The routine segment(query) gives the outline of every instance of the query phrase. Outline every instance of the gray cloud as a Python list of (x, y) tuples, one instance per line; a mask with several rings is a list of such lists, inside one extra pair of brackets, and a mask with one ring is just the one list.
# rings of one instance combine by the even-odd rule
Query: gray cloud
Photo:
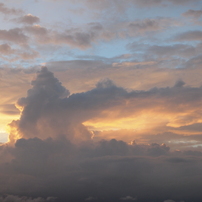
[(39, 25), (35, 25), (31, 26), (27, 26), (23, 29), (29, 33), (33, 34), (37, 36), (43, 36), (48, 34), (48, 30), (45, 28)]
[(176, 201), (170, 200), (166, 200), (163, 202), (174, 202)]
[(200, 18), (202, 15), (202, 10), (193, 10), (191, 9), (182, 14), (183, 16), (187, 17)]
[(15, 29), (5, 30), (0, 30), (0, 40), (13, 42), (17, 44), (26, 44), (28, 39), (28, 38), (23, 32), (20, 28), (13, 28)]
[(40, 21), (39, 17), (29, 14), (25, 15), (24, 16), (19, 18), (18, 21), (18, 22), (28, 24), (32, 24), (30, 25), (37, 23), (41, 22)]
[[(200, 2), (200, 0), (149, 0), (151, 1), (143, 0), (129, 0), (126, 2), (124, 2), (120, 0), (114, 0), (106, 1), (100, 0), (96, 1), (90, 0), (86, 0), (82, 2), (86, 5), (91, 8), (98, 10), (106, 10), (107, 8), (116, 9), (119, 11), (123, 11), (125, 10), (127, 6), (131, 6), (132, 5), (144, 7), (159, 6), (163, 6), (172, 4), (177, 5), (185, 5)], [(80, 0), (77, 0), (76, 3), (80, 2)], [(60, 0), (62, 1), (64, 0)]]
[(19, 15), (23, 13), (23, 11), (19, 9), (9, 8), (3, 3), (0, 3), (0, 12), (5, 14), (9, 14), (10, 16), (10, 14), (15, 15)]
[(159, 46), (157, 45), (149, 47), (147, 51), (148, 51), (147, 54), (154, 55), (154, 54), (158, 57), (166, 57), (179, 56), (187, 58), (188, 57), (194, 56), (196, 53), (198, 48), (190, 45), (180, 44), (174, 44), (176, 45), (168, 46)]
[(201, 41), (202, 39), (202, 31), (195, 30), (197, 31), (191, 31), (185, 32), (176, 36), (174, 39), (174, 40), (179, 41)]
[(133, 201), (138, 200), (136, 198), (129, 196), (124, 197), (120, 198), (120, 200), (129, 201)]
[(86, 197), (85, 201), (94, 201), (98, 199), (96, 198), (91, 196), (87, 198)]
[(1, 44), (0, 46), (0, 50), (1, 54), (5, 55), (9, 55), (13, 53), (14, 53), (14, 52), (9, 45), (5, 43), (6, 44)]
[(31, 60), (36, 58), (39, 57), (39, 53), (37, 51), (33, 50), (28, 47), (25, 48), (25, 50), (21, 49), (14, 49), (9, 45), (7, 43), (3, 43), (5, 44), (0, 45), (0, 52), (2, 55), (0, 57), (3, 59), (11, 62), (19, 60)]
[(161, 30), (162, 28), (159, 23), (158, 20), (146, 19), (146, 20), (134, 22), (132, 22), (128, 25), (129, 27), (129, 29), (136, 31), (140, 33), (150, 32), (155, 31)]
[(6, 202), (10, 201), (15, 202), (54, 202), (56, 198), (52, 197), (48, 197), (45, 199), (41, 197), (35, 198), (23, 197), (21, 197), (13, 195), (9, 195), (5, 197), (0, 197), (0, 202)]
[[(97, 0), (99, 1), (87, 0), (83, 2), (85, 3), (85, 4), (94, 9), (105, 10), (108, 8), (114, 8), (118, 10), (119, 11), (124, 11), (127, 6), (135, 5), (138, 6), (145, 7), (158, 6), (173, 5), (183, 5), (195, 3), (200, 2), (200, 0), (149, 0), (151, 1), (143, 0), (130, 0), (126, 2), (114, 0), (107, 1)], [(77, 2), (79, 2), (78, 0)]]
[(50, 30), (46, 28), (39, 25), (27, 26), (24, 27), (24, 30), (29, 34), (34, 35), (39, 44), (50, 44), (67, 45), (78, 48), (83, 49), (90, 48), (94, 42), (102, 40), (107, 40), (107, 41), (112, 39), (116, 36), (115, 35), (112, 31), (108, 30), (105, 28), (99, 23), (93, 23), (93, 22), (86, 25), (87, 28), (84, 30), (80, 28), (74, 28), (65, 30), (61, 32), (54, 30)]
[[(201, 195), (198, 188), (201, 184), (201, 157), (181, 155), (182, 154), (166, 152), (163, 155), (160, 151), (158, 158), (154, 158), (150, 153), (144, 153), (152, 147), (145, 145), (129, 145), (121, 141), (114, 140), (95, 143), (84, 143), (79, 146), (72, 145), (66, 138), (50, 139), (42, 140), (38, 138), (32, 139), (21, 139), (17, 141), (14, 148), (10, 148), (13, 160), (7, 164), (5, 170), (1, 165), (1, 180), (4, 175), (9, 175), (4, 185), (12, 192), (23, 195), (29, 190), (30, 196), (43, 194), (44, 199), (51, 194), (57, 197), (59, 201), (68, 201), (66, 200), (82, 201), (86, 199), (91, 200), (105, 201), (124, 200), (135, 200), (134, 195), (138, 197), (138, 201), (143, 202), (153, 199), (158, 196), (159, 202), (164, 200), (169, 197), (175, 199), (183, 198), (188, 200), (192, 199), (198, 202)], [(145, 196), (145, 188), (148, 192)], [(26, 182), (26, 189), (24, 185)], [(88, 197), (90, 195), (95, 197)], [(20, 175), (20, 177), (15, 176)]]
[(201, 0), (192, 0), (194, 1), (190, 0), (153, 0), (149, 1), (145, 0), (132, 0), (131, 2), (139, 4), (137, 5), (146, 6), (166, 6), (164, 5), (169, 4), (171, 3), (175, 5), (181, 5), (190, 4), (194, 2), (198, 2)]

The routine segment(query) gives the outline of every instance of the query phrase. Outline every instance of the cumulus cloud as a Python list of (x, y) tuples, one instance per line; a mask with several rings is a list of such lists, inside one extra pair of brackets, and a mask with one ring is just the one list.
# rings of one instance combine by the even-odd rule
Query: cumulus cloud
[(24, 15), (24, 16), (19, 18), (18, 21), (18, 22), (28, 24), (32, 24), (30, 25), (37, 23), (41, 22), (40, 21), (40, 18), (31, 14), (26, 14), (28, 15)]
[[(87, 136), (91, 135), (79, 121), (75, 124), (71, 124), (76, 121), (71, 109), (65, 109), (65, 104), (66, 98), (69, 94), (69, 91), (64, 88), (58, 80), (54, 77), (52, 73), (47, 70), (47, 68), (43, 68), (38, 74), (36, 80), (32, 81), (33, 88), (28, 91), (27, 97), (24, 97), (18, 100), (17, 104), (18, 108), (22, 110), (21, 117), (19, 121), (15, 121), (11, 123), (11, 127), (17, 127), (19, 131), (19, 134), (17, 134), (17, 137), (21, 136), (24, 137), (34, 137), (38, 134), (37, 136), (41, 136), (45, 135), (45, 138), (52, 136), (61, 135), (67, 135), (71, 136), (76, 134), (70, 134), (72, 133), (76, 133), (74, 130), (78, 129), (78, 137), (81, 132), (84, 138), (84, 132)], [(11, 140), (15, 139), (15, 134), (11, 134), (10, 138)], [(45, 133), (44, 129), (47, 130)], [(82, 139), (82, 137), (79, 138)]]

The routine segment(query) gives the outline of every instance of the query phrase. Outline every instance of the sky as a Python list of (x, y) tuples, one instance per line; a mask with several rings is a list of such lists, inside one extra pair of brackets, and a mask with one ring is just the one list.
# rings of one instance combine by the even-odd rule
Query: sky
[(142, 202), (201, 202), (202, 168), (202, 0), (31, 0), (0, 0), (0, 108), (0, 202), (79, 202), (84, 201), (107, 202), (129, 201)]

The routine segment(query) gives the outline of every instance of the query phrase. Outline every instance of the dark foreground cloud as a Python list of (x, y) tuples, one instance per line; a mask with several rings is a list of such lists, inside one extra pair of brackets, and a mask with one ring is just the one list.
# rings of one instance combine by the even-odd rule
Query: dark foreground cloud
[(182, 199), (186, 199), (186, 201), (199, 201), (202, 196), (200, 191), (201, 181), (202, 180), (201, 171), (202, 166), (201, 161), (201, 156), (189, 153), (169, 152), (169, 148), (165, 145), (154, 144), (148, 145), (139, 145), (135, 144), (129, 145), (122, 141), (113, 140), (94, 143), (90, 142), (84, 142), (79, 146), (72, 143), (64, 137), (56, 140), (50, 139), (42, 140), (38, 138), (24, 139), (19, 139), (13, 148), (3, 148), (5, 154), (12, 155), (12, 159), (5, 164), (1, 163), (1, 194), (10, 193), (21, 196), (25, 195), (31, 197), (40, 196), (44, 198), (51, 196), (57, 197), (56, 201), (87, 201), (91, 200), (102, 201), (121, 201), (125, 200), (148, 201), (152, 200), (161, 202), (168, 198), (178, 201)]
[[(144, 202), (153, 201), (157, 202), (170, 201), (190, 201), (200, 202), (202, 197), (200, 189), (202, 185), (202, 152), (198, 150), (173, 150), (164, 143), (138, 144), (134, 141), (129, 144), (119, 138), (108, 140), (97, 140), (91, 139), (92, 134), (82, 122), (102, 115), (103, 110), (113, 110), (122, 106), (126, 107), (123, 101), (127, 99), (127, 105), (134, 114), (136, 108), (141, 107), (139, 99), (144, 101), (144, 107), (154, 106), (151, 99), (148, 106), (144, 100), (149, 98), (169, 99), (170, 103), (186, 104), (187, 108), (193, 102), (192, 93), (202, 92), (200, 88), (183, 87), (185, 84), (181, 81), (171, 88), (154, 89), (149, 91), (128, 92), (124, 89), (115, 85), (112, 81), (106, 80), (97, 84), (96, 88), (90, 91), (70, 95), (70, 93), (47, 68), (42, 68), (32, 82), (32, 88), (27, 92), (27, 96), (19, 99), (17, 103), (18, 107), (21, 111), (21, 116), (19, 120), (13, 121), (10, 125), (11, 129), (10, 142), (0, 146), (0, 187), (1, 201), (37, 202), (54, 201), (98, 201), (102, 202), (115, 201), (135, 201)], [(199, 95), (194, 100), (195, 104), (202, 99)], [(127, 111), (122, 110), (122, 114), (131, 114)], [(134, 97), (136, 102), (136, 106), (129, 104), (134, 102)], [(168, 107), (169, 111), (174, 107)], [(174, 101), (170, 97), (175, 97)]]
[(54, 202), (56, 198), (52, 197), (48, 197), (45, 199), (40, 197), (36, 198), (23, 197), (21, 197), (13, 195), (8, 195), (4, 197), (0, 197), (0, 201), (3, 202)]

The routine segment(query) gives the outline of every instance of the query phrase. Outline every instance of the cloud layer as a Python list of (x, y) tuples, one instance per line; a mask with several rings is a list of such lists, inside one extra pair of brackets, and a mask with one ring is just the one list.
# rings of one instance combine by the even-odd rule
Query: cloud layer
[(5, 2), (0, 0), (0, 90), (1, 94), (0, 105), (0, 158), (0, 201), (37, 202), (95, 201), (102, 202), (122, 201), (155, 202), (201, 202), (201, 196), (202, 121), (201, 100), (202, 102), (201, 59), (202, 44), (201, 39), (202, 14), (200, 9), (202, 5), (201, 0), (95, 0), (56, 0), (43, 0), (39, 1), (27, 0), (9, 0)]
[[(158, 88), (147, 91), (136, 91), (128, 92), (124, 89), (115, 85), (111, 80), (100, 81), (95, 88), (87, 92), (72, 94), (62, 86), (61, 82), (45, 67), (38, 71), (36, 78), (32, 82), (32, 88), (27, 92), (27, 96), (19, 99), (17, 105), (21, 112), (20, 120), (13, 121), (10, 125), (11, 131), (9, 143), (1, 145), (0, 152), (2, 159), (0, 166), (1, 174), (1, 194), (6, 196), (2, 196), (0, 200), (5, 201), (9, 200), (18, 201), (124, 201), (137, 201), (144, 202), (149, 200), (160, 201), (165, 201), (170, 198), (174, 201), (200, 201), (201, 171), (201, 164), (202, 152), (189, 146), (181, 151), (171, 149), (168, 145), (156, 143), (142, 144), (133, 141), (129, 144), (121, 140), (117, 130), (115, 139), (96, 140), (97, 133), (92, 133), (87, 127), (82, 124), (84, 121), (99, 117), (110, 118), (101, 112), (108, 110), (113, 115), (117, 109), (122, 113), (115, 113), (117, 118), (130, 116), (144, 109), (162, 110), (163, 113), (174, 113), (180, 105), (186, 106), (189, 110), (189, 106), (201, 102), (201, 88), (186, 87), (182, 81), (178, 82), (171, 88)], [(172, 140), (179, 141), (181, 137), (171, 133)], [(167, 140), (162, 133), (155, 139)], [(166, 101), (170, 101), (166, 109), (162, 109)], [(189, 136), (183, 138), (188, 142)]]

